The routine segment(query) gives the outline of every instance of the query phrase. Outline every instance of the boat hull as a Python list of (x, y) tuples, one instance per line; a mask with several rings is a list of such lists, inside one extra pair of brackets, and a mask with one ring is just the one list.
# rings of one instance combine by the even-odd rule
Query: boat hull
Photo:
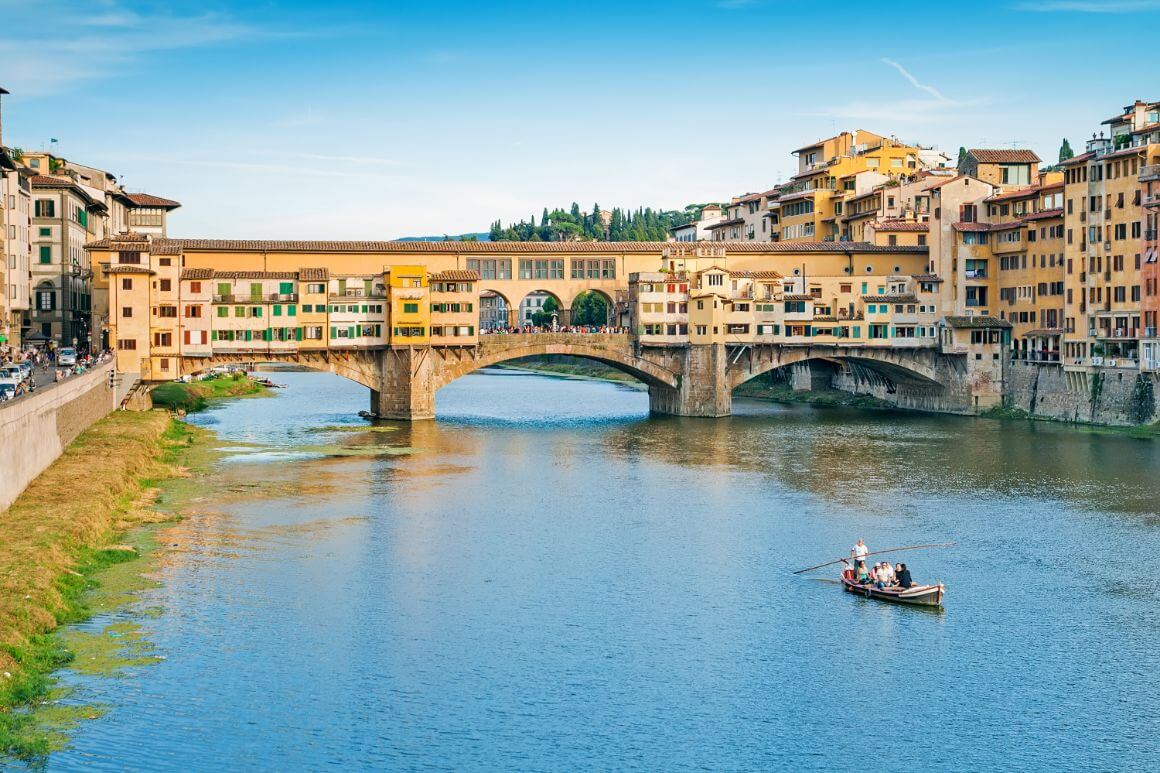
[(845, 591), (853, 593), (877, 600), (910, 605), (932, 607), (941, 607), (945, 588), (942, 584), (932, 585), (914, 586), (906, 590), (889, 588), (880, 589), (870, 585), (860, 585), (849, 578), (843, 577), (841, 581)]

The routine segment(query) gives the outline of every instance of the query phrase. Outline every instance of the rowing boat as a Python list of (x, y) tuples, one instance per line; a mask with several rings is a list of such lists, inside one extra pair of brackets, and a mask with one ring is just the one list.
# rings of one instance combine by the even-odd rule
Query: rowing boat
[(940, 607), (945, 590), (945, 586), (941, 583), (934, 585), (916, 585), (906, 589), (891, 587), (879, 588), (871, 584), (859, 584), (852, 577), (852, 571), (847, 569), (842, 574), (841, 581), (845, 591), (862, 595), (869, 598), (897, 603), (925, 606)]

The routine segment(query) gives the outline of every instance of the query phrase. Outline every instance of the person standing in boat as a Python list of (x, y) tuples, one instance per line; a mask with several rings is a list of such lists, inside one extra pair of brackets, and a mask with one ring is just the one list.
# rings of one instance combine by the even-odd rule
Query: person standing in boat
[(860, 567), (864, 568), (867, 555), (869, 551), (865, 543), (863, 538), (859, 538), (855, 546), (851, 550), (851, 558), (854, 565), (856, 575)]

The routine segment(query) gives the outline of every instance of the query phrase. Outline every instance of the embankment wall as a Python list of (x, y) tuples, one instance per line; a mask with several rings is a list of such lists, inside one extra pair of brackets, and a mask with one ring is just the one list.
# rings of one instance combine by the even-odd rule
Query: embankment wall
[(66, 446), (88, 427), (111, 412), (114, 406), (114, 391), (109, 385), (109, 365), (0, 407), (0, 510), (7, 508), (36, 477), (58, 458)]

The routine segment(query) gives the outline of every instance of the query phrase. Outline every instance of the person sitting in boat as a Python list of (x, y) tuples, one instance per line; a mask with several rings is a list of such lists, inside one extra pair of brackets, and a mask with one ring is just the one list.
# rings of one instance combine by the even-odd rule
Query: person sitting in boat
[(856, 580), (858, 584), (869, 584), (871, 580), (869, 573), (866, 568), (865, 562), (861, 561), (856, 564), (855, 574)]
[(890, 586), (894, 585), (896, 579), (894, 570), (892, 566), (889, 562), (884, 561), (879, 572), (880, 578), (885, 586)]
[(906, 564), (899, 564), (899, 570), (897, 574), (897, 581), (899, 586), (904, 589), (907, 589), (915, 585)]

